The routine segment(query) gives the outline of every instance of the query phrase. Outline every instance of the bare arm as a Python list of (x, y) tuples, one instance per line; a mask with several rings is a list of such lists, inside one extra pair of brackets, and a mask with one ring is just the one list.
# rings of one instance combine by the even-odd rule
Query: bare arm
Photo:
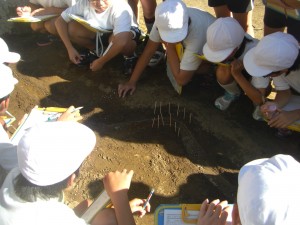
[(258, 89), (253, 86), (244, 76), (241, 71), (242, 71), (244, 67), (243, 66), (242, 61), (238, 60), (234, 60), (231, 64), (231, 73), (234, 78), (239, 85), (246, 94), (251, 100), (254, 104), (259, 105), (263, 104), (264, 102), (265, 89)]
[(176, 47), (176, 43), (167, 43), (166, 45), (167, 59), (171, 69), (172, 73), (173, 74), (176, 81), (179, 85), (184, 85), (188, 83), (191, 79), (194, 74), (195, 71), (191, 71), (181, 70), (180, 67), (180, 61), (177, 54)]
[(66, 48), (67, 49), (70, 60), (75, 64), (77, 64), (79, 63), (81, 58), (79, 54), (75, 48), (73, 46), (69, 37), (68, 30), (68, 25), (61, 16), (59, 16), (56, 21), (55, 24), (57, 31)]
[(103, 66), (114, 57), (120, 53), (122, 53), (121, 52), (129, 41), (131, 41), (132, 34), (130, 33), (132, 32), (122, 32), (112, 37), (111, 43), (111, 47), (109, 49), (106, 53), (106, 54), (101, 57), (93, 62), (90, 67), (92, 71), (96, 71), (102, 69)]
[[(287, 90), (279, 91), (278, 90), (274, 101), (274, 102), (269, 103), (272, 104), (276, 104), (277, 108), (276, 113), (273, 114), (273, 115), (268, 122), (269, 127), (281, 128), (285, 128), (289, 125), (298, 120), (300, 120), (300, 109), (298, 109), (290, 111), (285, 111), (280, 108), (284, 107), (290, 101), (291, 93), (290, 89)], [(265, 105), (269, 105), (268, 101)], [(262, 109), (264, 108), (262, 105)]]
[(274, 101), (279, 109), (280, 108), (281, 108), (285, 106), (289, 101), (292, 94), (291, 93), (290, 89), (287, 90), (277, 91), (277, 93)]
[(48, 7), (44, 8), (40, 8), (36, 9), (33, 11), (32, 11), (31, 15), (34, 16), (34, 15), (37, 16), (44, 15), (55, 14), (60, 15), (66, 8), (49, 7)]
[(120, 97), (125, 97), (129, 90), (132, 95), (135, 90), (137, 81), (138, 81), (144, 69), (145, 69), (149, 62), (151, 58), (157, 49), (160, 44), (159, 42), (154, 42), (149, 39), (147, 44), (142, 54), (139, 58), (132, 74), (129, 81), (123, 84), (119, 84), (118, 89), (119, 98)]
[(118, 225), (134, 225), (135, 223), (129, 202), (128, 195), (127, 195), (130, 185), (133, 174), (133, 172), (131, 169), (128, 173), (126, 169), (121, 172), (117, 171), (115, 172), (111, 172), (106, 175), (103, 180), (105, 188), (111, 199), (114, 207), (117, 221)]

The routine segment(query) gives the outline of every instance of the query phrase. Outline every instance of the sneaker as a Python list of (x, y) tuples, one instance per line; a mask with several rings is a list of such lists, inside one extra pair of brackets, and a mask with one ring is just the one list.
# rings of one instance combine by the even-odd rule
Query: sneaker
[(252, 114), (253, 119), (259, 121), (264, 121), (264, 118), (260, 110), (260, 106), (255, 106), (255, 108)]
[(279, 128), (278, 130), (277, 128), (277, 133), (275, 135), (276, 137), (281, 138), (285, 138), (291, 136), (293, 132), (291, 130), (284, 128)]
[(42, 34), (41, 35), (40, 34), (36, 43), (38, 46), (42, 47), (47, 46), (53, 43), (53, 39), (52, 41), (51, 36), (52, 35)]
[(226, 93), (222, 96), (216, 99), (214, 104), (215, 104), (216, 107), (221, 110), (225, 110), (229, 107), (231, 103), (239, 98), (239, 95), (234, 95), (227, 92), (224, 92)]
[(153, 67), (157, 66), (165, 57), (165, 55), (164, 51), (156, 51), (150, 60), (148, 64), (148, 66)]
[(93, 51), (87, 50), (83, 50), (85, 51), (80, 52), (80, 55), (82, 58), (80, 62), (81, 63), (76, 64), (79, 66), (90, 65), (94, 60), (98, 59), (98, 56)]
[(130, 74), (132, 73), (135, 66), (137, 62), (138, 57), (134, 55), (135, 56), (129, 57), (124, 56), (123, 70), (123, 74), (126, 76), (132, 75)]

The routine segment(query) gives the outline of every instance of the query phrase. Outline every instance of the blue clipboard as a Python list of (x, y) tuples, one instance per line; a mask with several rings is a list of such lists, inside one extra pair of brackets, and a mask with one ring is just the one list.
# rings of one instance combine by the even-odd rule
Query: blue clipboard
[(197, 223), (197, 219), (189, 219), (189, 214), (188, 212), (189, 210), (198, 211), (200, 210), (201, 204), (160, 204), (156, 209), (154, 214), (155, 218), (155, 225), (164, 225), (165, 213), (164, 213), (166, 209), (170, 210), (174, 210), (178, 211), (178, 214), (181, 214), (181, 219), (183, 224), (195, 224)]

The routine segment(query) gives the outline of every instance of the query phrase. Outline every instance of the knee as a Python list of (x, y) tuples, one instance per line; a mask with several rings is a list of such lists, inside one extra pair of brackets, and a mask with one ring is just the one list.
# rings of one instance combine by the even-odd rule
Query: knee
[(229, 70), (225, 68), (225, 69), (222, 67), (218, 66), (217, 70), (216, 71), (216, 76), (217, 80), (219, 83), (224, 85), (227, 84), (231, 83), (233, 80), (232, 76), (231, 75), (230, 70)]
[(43, 25), (40, 24), (42, 23), (31, 23), (31, 29), (34, 31), (40, 31), (43, 26)]

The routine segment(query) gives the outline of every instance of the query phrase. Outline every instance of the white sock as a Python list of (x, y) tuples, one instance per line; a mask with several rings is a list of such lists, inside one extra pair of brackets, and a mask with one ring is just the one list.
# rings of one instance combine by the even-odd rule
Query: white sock
[(240, 95), (241, 93), (241, 91), (239, 87), (236, 82), (237, 81), (232, 81), (234, 82), (224, 85), (223, 85), (218, 82), (220, 86), (224, 89), (229, 93), (233, 95)]

